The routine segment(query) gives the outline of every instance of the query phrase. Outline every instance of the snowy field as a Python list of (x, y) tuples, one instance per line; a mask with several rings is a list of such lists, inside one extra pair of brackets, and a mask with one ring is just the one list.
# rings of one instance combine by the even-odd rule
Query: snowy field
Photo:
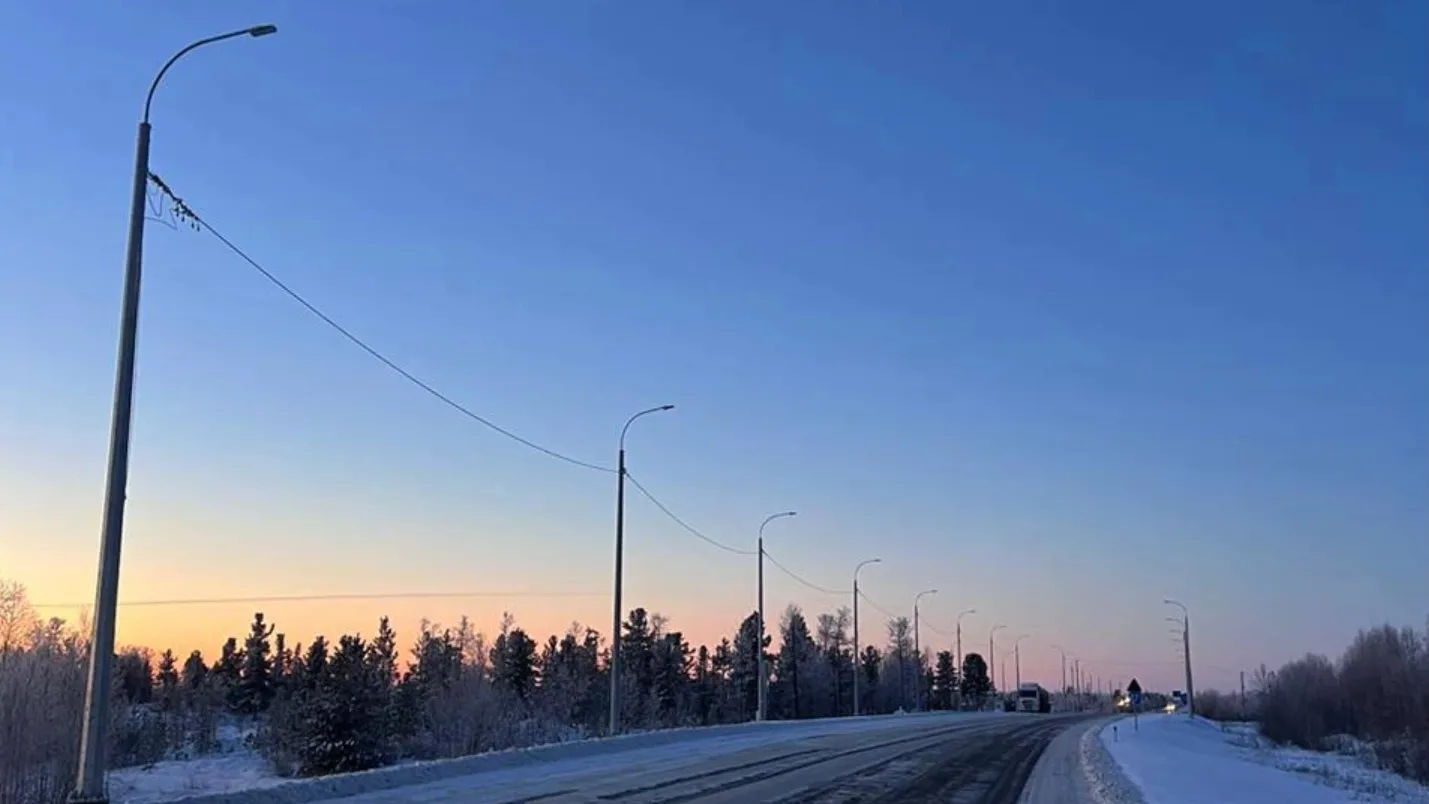
[(107, 778), (112, 804), (149, 804), (208, 794), (227, 793), (277, 786), (287, 781), (274, 774), (270, 764), (246, 743), (253, 729), (236, 722), (225, 722), (218, 727), (218, 748), (215, 752), (192, 758), (163, 761), (147, 766), (126, 768), (109, 772)]
[(1007, 717), (1001, 713), (926, 713), (854, 718), (756, 723), (660, 731), (510, 750), (448, 760), (405, 763), (359, 773), (299, 780), (276, 777), (264, 760), (245, 746), (240, 731), (224, 727), (222, 752), (192, 759), (168, 761), (142, 768), (127, 768), (109, 773), (109, 790), (112, 804), (154, 804), (192, 800), (228, 804), (256, 804), (316, 801), (481, 774), (485, 783), (509, 783), (531, 774), (580, 774), (609, 764), (611, 755), (629, 752), (634, 771), (654, 765), (668, 768), (703, 761), (712, 757), (813, 736), (883, 731), (907, 727), (917, 721), (974, 721)]
[(1343, 754), (1325, 754), (1269, 745), (1249, 724), (1222, 725), (1181, 715), (1142, 715), (1137, 730), (1131, 718), (1119, 719), (1101, 729), (1100, 741), (1130, 781), (1139, 788), (1147, 804), (1349, 804), (1353, 802), (1394, 802), (1398, 804), (1429, 804), (1429, 788), (1368, 765), (1362, 757)]

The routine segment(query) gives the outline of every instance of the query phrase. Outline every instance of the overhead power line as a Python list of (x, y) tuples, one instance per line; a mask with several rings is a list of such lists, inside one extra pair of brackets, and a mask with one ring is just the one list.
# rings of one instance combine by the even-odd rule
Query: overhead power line
[(485, 418), (414, 375), (338, 322), (263, 266), (196, 213), (156, 174), (151, 172), (148, 177), (172, 203), (177, 218), (190, 221), (209, 233), (277, 288), (302, 306), (310, 313), (383, 365), (421, 390), (460, 413), (509, 439), (550, 457), (575, 466), (599, 472), (614, 473), (614, 469), (574, 458), (530, 440)]
[[(210, 598), (161, 599), (121, 601), (117, 604), (122, 607), (146, 607), (169, 606), (240, 604), (288, 602), (334, 601), (401, 599), (515, 598), (545, 597), (554, 598), (580, 598), (603, 597), (609, 594), (604, 592), (538, 591), (452, 591), (446, 592), (339, 593), (296, 595), (280, 595)], [(35, 609), (83, 608), (93, 605), (92, 601), (81, 603), (50, 603), (34, 604)]]
[[(528, 439), (485, 418), (410, 372), (337, 321), (282, 280), (200, 216), (157, 175), (151, 172), (149, 178), (163, 196), (169, 199), (176, 218), (210, 234), (275, 287), (300, 305), (311, 314), (388, 369), (419, 389), (456, 411), (507, 438), (550, 457), (578, 467), (604, 473), (615, 473), (615, 469), (574, 458)], [(718, 549), (735, 555), (754, 556), (758, 551), (737, 548), (706, 535), (673, 512), (627, 471), (626, 479), (661, 512), (688, 533)], [(137, 601), (120, 604), (130, 606), (157, 605), (188, 605), (218, 603), (257, 603), (297, 600), (358, 599), (382, 597), (412, 597), (417, 595), (402, 594), (389, 596), (284, 596), (264, 598), (238, 598), (203, 600)], [(779, 569), (797, 582), (815, 591), (833, 595), (849, 594), (847, 591), (832, 589), (810, 582), (765, 553), (766, 557)], [(477, 595), (433, 593), (429, 597), (456, 597)], [(65, 604), (53, 607), (72, 607), (85, 604)], [(561, 596), (584, 596), (579, 593)]]
[(844, 595), (849, 594), (849, 590), (836, 590), (824, 587), (813, 583), (803, 578), (785, 566), (766, 550), (765, 553), (765, 558), (784, 573), (797, 582), (809, 588), (819, 592), (831, 595)]
[(689, 524), (673, 512), (647, 489), (631, 474), (627, 471), (626, 478), (635, 488), (669, 518), (686, 531), (705, 542), (721, 550), (737, 555), (756, 556), (756, 551), (739, 549), (723, 543), (706, 535)]
[(861, 590), (857, 593), (870, 605), (875, 609), (891, 619), (898, 619), (899, 617), (880, 605)]
[(920, 620), (920, 625), (942, 636), (950, 638), (955, 638), (955, 634), (939, 628), (923, 619)]

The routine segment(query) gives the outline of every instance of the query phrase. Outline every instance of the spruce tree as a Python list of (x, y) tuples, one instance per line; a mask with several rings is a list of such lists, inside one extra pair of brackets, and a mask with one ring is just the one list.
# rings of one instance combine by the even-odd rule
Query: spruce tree
[(754, 612), (743, 620), (734, 640), (730, 678), (738, 719), (742, 721), (752, 719), (756, 713), (758, 698), (758, 651), (764, 650), (769, 643), (769, 636), (760, 641), (758, 613)]
[(982, 656), (977, 653), (969, 653), (964, 658), (961, 674), (960, 689), (963, 698), (981, 705), (982, 699), (993, 691), (992, 683), (989, 677), (987, 665)]
[(657, 724), (664, 727), (670, 727), (679, 724), (686, 708), (691, 664), (691, 650), (680, 632), (666, 633), (656, 644), (654, 652), (653, 689), (654, 716)]
[(868, 704), (874, 699), (880, 680), (883, 658), (875, 646), (869, 645), (864, 647), (860, 658), (858, 672), (862, 673), (859, 693), (861, 697), (860, 706), (861, 711), (872, 714), (876, 709)]
[(314, 688), (320, 684), (326, 675), (329, 658), (329, 648), (324, 636), (318, 634), (302, 657), (301, 686), (310, 689)]
[(179, 675), (175, 655), (171, 649), (163, 651), (156, 675), (156, 681), (161, 689), (166, 691), (171, 690), (179, 684)]
[(182, 683), (185, 688), (191, 690), (196, 690), (205, 686), (209, 670), (200, 651), (194, 649), (184, 663), (181, 678)]
[(242, 699), (240, 680), (244, 658), (243, 653), (238, 647), (236, 638), (230, 637), (222, 647), (220, 658), (211, 669), (211, 678), (218, 686), (225, 698), (227, 704), (232, 711), (239, 711)]
[(700, 725), (711, 725), (714, 721), (717, 696), (718, 679), (714, 670), (711, 652), (702, 644), (698, 650), (695, 662), (694, 695), (695, 714)]
[(275, 630), (273, 625), (265, 624), (263, 614), (259, 612), (254, 614), (254, 621), (245, 644), (236, 701), (235, 711), (244, 714), (253, 715), (267, 710), (274, 696), (273, 663), (269, 639)]
[(358, 771), (380, 766), (391, 758), (393, 746), (384, 724), (385, 713), (379, 681), (371, 671), (367, 646), (359, 636), (344, 635), (329, 658), (325, 642), (315, 639), (314, 646), (322, 646), (316, 653), (311, 647), (308, 655), (315, 660), (305, 668), (311, 688), (304, 692), (300, 715), (293, 727), (297, 733), (293, 748), (301, 775), (320, 775)]
[(957, 676), (954, 657), (951, 651), (942, 651), (937, 654), (933, 678), (933, 708), (945, 710), (952, 709), (957, 688)]
[(779, 712), (784, 718), (796, 719), (805, 718), (810, 707), (810, 697), (807, 688), (817, 651), (803, 614), (797, 606), (791, 604), (784, 613), (780, 624), (781, 646), (776, 665), (778, 676), (777, 683), (771, 686), (771, 698), (777, 699)]
[(523, 703), (527, 702), (536, 684), (536, 644), (521, 628), (515, 628), (498, 637), (496, 653), (500, 656), (500, 665), (494, 668), (496, 680), (499, 686), (511, 692)]

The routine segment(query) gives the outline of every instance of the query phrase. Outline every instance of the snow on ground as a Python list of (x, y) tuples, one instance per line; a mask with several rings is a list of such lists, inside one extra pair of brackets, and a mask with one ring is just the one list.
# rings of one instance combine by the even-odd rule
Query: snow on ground
[[(632, 770), (654, 765), (669, 767), (696, 763), (708, 758), (775, 743), (817, 735), (893, 729), (918, 719), (1003, 717), (1001, 713), (930, 713), (802, 721), (753, 723), (659, 731), (501, 751), (455, 759), (406, 763), (357, 773), (300, 780), (275, 777), (266, 762), (240, 743), (231, 752), (110, 772), (109, 785), (112, 804), (152, 804), (193, 800), (228, 804), (291, 803), (315, 801), (481, 774), (481, 784), (510, 784), (536, 771), (546, 779), (577, 775), (607, 766), (611, 754), (628, 752)], [(461, 783), (464, 790), (475, 783), (468, 779)]]
[(1099, 738), (1102, 728), (1095, 726), (1081, 733), (1078, 743), (1078, 757), (1084, 783), (1091, 799), (1098, 804), (1146, 804), (1145, 799), (1137, 786), (1130, 779)]
[(168, 760), (149, 765), (111, 771), (107, 777), (109, 793), (113, 804), (149, 804), (207, 794), (226, 793), (277, 786), (287, 781), (274, 773), (269, 763), (248, 745), (248, 737), (253, 733), (253, 726), (230, 720), (219, 725), (217, 735), (218, 749), (212, 753), (190, 758)]
[(1387, 772), (1371, 768), (1355, 757), (1271, 746), (1241, 724), (1227, 728), (1205, 720), (1178, 715), (1142, 715), (1138, 729), (1127, 716), (1101, 729), (1100, 741), (1125, 774), (1141, 791), (1147, 804), (1251, 804), (1289, 802), (1297, 804), (1349, 804), (1353, 802), (1395, 802), (1399, 804), (1429, 804), (1429, 789)]

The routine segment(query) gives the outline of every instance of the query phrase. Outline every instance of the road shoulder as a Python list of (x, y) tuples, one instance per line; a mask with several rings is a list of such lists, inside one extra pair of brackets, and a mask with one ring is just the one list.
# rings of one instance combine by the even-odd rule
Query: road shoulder
[(1066, 729), (1050, 743), (1035, 767), (1023, 791), (1019, 804), (1145, 804), (1144, 798), (1137, 787), (1127, 777), (1103, 745), (1099, 737), (1101, 730), (1117, 718), (1098, 718)]

